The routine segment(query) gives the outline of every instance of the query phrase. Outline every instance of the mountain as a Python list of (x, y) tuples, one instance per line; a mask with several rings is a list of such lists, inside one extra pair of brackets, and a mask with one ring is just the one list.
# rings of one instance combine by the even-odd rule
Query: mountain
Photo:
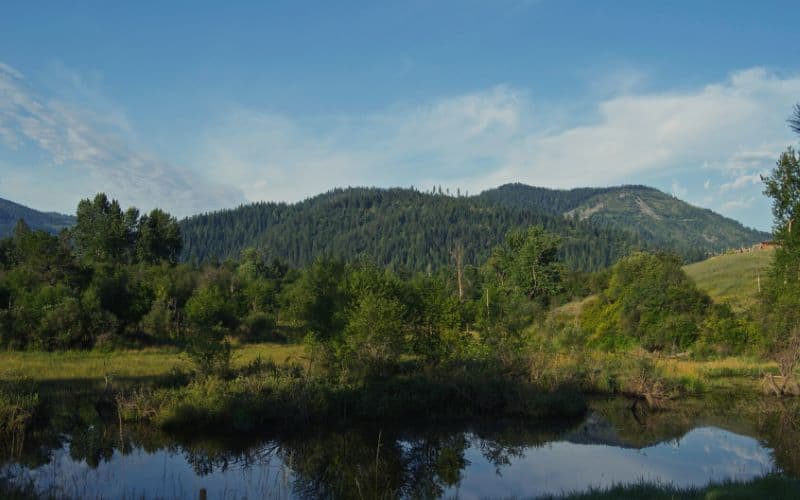
[(46, 231), (53, 234), (57, 233), (62, 229), (72, 226), (75, 222), (75, 217), (52, 212), (41, 212), (7, 200), (0, 198), (0, 238), (11, 235), (14, 227), (21, 218), (33, 229)]
[(698, 208), (653, 188), (637, 185), (603, 188), (583, 188), (568, 190), (553, 190), (518, 184), (509, 184), (481, 193), (481, 197), (505, 206), (543, 210), (550, 214), (594, 223), (604, 227), (622, 229), (635, 233), (641, 240), (659, 248), (678, 249), (679, 253), (685, 253), (694, 247), (710, 254), (716, 254), (731, 249), (750, 246), (758, 242), (770, 239), (770, 234), (748, 228), (733, 219), (727, 218), (707, 209)]
[(185, 239), (183, 259), (197, 261), (236, 258), (245, 247), (255, 247), (295, 265), (305, 265), (322, 255), (348, 259), (364, 256), (386, 266), (422, 271), (452, 264), (452, 250), (462, 246), (465, 263), (481, 263), (509, 230), (539, 224), (562, 237), (562, 257), (570, 268), (593, 271), (611, 264), (623, 255), (637, 249), (664, 250), (678, 253), (688, 261), (696, 261), (723, 249), (752, 244), (768, 237), (712, 212), (694, 207), (654, 189), (638, 186), (599, 189), (589, 188), (562, 191), (512, 184), (469, 197), (420, 192), (412, 189), (347, 188), (334, 190), (294, 204), (262, 202), (195, 216), (180, 221)]

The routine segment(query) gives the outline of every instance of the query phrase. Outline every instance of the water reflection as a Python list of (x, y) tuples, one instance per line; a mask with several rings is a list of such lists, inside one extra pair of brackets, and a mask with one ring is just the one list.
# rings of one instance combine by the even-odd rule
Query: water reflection
[(202, 487), (208, 492), (208, 498), (340, 498), (528, 497), (643, 480), (701, 486), (713, 480), (733, 479), (748, 480), (778, 469), (797, 474), (799, 425), (797, 407), (759, 407), (751, 402), (743, 405), (753, 411), (749, 413), (711, 405), (685, 406), (669, 412), (634, 416), (618, 401), (596, 403), (594, 411), (583, 421), (547, 427), (531, 427), (518, 422), (501, 422), (418, 429), (363, 429), (265, 438), (215, 439), (179, 439), (145, 429), (120, 428), (97, 421), (72, 430), (69, 437), (43, 439), (3, 468), (21, 480), (31, 479), (42, 489), (51, 488), (70, 497), (95, 498), (151, 497), (168, 498), (196, 497)]

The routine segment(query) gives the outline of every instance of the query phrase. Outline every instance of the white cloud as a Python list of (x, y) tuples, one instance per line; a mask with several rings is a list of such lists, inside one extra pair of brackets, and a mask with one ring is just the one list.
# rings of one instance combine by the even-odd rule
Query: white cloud
[[(523, 94), (503, 85), (481, 92), (441, 100), (426, 105), (394, 109), (366, 116), (323, 118), (301, 121), (278, 115), (243, 109), (234, 110), (206, 136), (208, 148), (197, 160), (206, 162), (208, 172), (218, 171), (245, 192), (250, 200), (295, 200), (336, 187), (351, 185), (407, 185), (428, 186), (434, 181), (455, 187), (457, 179), (474, 177), (495, 166), (497, 152), (514, 142), (522, 129), (522, 121), (528, 114), (528, 101)], [(468, 181), (464, 179), (460, 185), (465, 188)]]
[[(680, 194), (685, 192), (688, 177), (704, 169), (712, 176), (702, 185), (729, 183), (753, 189), (755, 176), (771, 167), (779, 152), (793, 140), (783, 120), (800, 94), (800, 76), (779, 77), (759, 67), (733, 73), (729, 78), (688, 91), (635, 93), (625, 86), (622, 94), (600, 101), (577, 126), (558, 129), (547, 128), (553, 121), (540, 114), (535, 102), (525, 91), (506, 86), (435, 100), (423, 105), (396, 107), (369, 115), (309, 118), (302, 120), (251, 110), (235, 110), (222, 126), (209, 129), (207, 163), (223, 172), (252, 199), (295, 200), (337, 186), (359, 184), (430, 186), (437, 183), (475, 192), (511, 181), (551, 187), (567, 187), (641, 182), (659, 176), (681, 177)], [(737, 202), (711, 207), (724, 210)]]
[(726, 192), (732, 190), (737, 190), (748, 186), (759, 185), (762, 183), (761, 174), (747, 174), (736, 177), (733, 181), (725, 183), (720, 186), (720, 192)]
[(295, 201), (335, 187), (351, 185), (416, 186), (424, 188), (437, 184), (474, 192), (509, 182), (564, 188), (577, 186), (640, 183), (661, 179), (661, 186), (679, 196), (716, 186), (714, 195), (701, 199), (722, 212), (740, 209), (761, 191), (756, 177), (771, 168), (780, 151), (793, 140), (783, 120), (800, 94), (800, 75), (778, 76), (758, 67), (738, 72), (724, 80), (684, 91), (638, 91), (645, 74), (626, 68), (618, 79), (606, 78), (619, 89), (569, 120), (571, 126), (557, 127), (566, 110), (549, 108), (525, 90), (504, 85), (409, 105), (394, 105), (370, 114), (292, 117), (257, 109), (234, 108), (219, 120), (210, 119), (199, 148), (192, 153), (209, 181), (137, 148), (132, 125), (107, 101), (91, 98), (93, 83), (62, 68), (58, 70), (76, 89), (76, 94), (93, 105), (79, 110), (30, 90), (20, 73), (0, 64), (0, 138), (10, 149), (32, 142), (58, 162), (78, 166), (92, 173), (98, 188), (122, 193), (134, 203), (147, 206), (141, 199), (183, 213), (234, 205), (243, 199)]
[(44, 98), (30, 86), (19, 72), (0, 62), (0, 137), (9, 148), (17, 148), (26, 142), (33, 144), (50, 156), (55, 164), (79, 168), (91, 176), (91, 191), (78, 196), (85, 196), (102, 190), (128, 204), (134, 204), (144, 208), (160, 206), (182, 216), (210, 208), (229, 206), (243, 200), (242, 195), (235, 189), (201, 179), (190, 171), (170, 164), (153, 155), (133, 147), (126, 132), (127, 122), (123, 115), (110, 113), (97, 114), (91, 109), (77, 109), (57, 100)]

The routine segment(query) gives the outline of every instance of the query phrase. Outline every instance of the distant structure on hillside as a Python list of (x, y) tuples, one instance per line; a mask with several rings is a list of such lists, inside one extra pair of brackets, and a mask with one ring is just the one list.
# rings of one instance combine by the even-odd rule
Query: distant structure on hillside
[(756, 251), (767, 250), (775, 249), (781, 245), (779, 243), (771, 240), (767, 241), (763, 241), (749, 247), (742, 247), (735, 249), (731, 249), (717, 255), (719, 255), (749, 253)]

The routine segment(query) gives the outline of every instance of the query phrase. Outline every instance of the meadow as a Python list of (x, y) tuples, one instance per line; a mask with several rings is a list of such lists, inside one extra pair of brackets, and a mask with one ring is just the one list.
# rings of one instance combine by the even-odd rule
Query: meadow
[(739, 311), (745, 310), (756, 305), (760, 288), (765, 286), (768, 269), (772, 262), (775, 253), (773, 249), (755, 250), (739, 253), (728, 253), (687, 265), (683, 267), (688, 276), (693, 279), (699, 288), (709, 294), (716, 302), (729, 303), (734, 310)]
[[(41, 383), (80, 381), (104, 382), (106, 378), (112, 383), (116, 380), (132, 380), (162, 377), (174, 370), (192, 370), (192, 363), (182, 350), (172, 347), (151, 347), (137, 350), (83, 351), (44, 352), (40, 351), (0, 351), (0, 380), (12, 377), (29, 379)], [(232, 362), (235, 367), (243, 366), (259, 359), (282, 363), (289, 361), (302, 364), (305, 351), (304, 346), (297, 344), (258, 343), (237, 345), (233, 349)]]

